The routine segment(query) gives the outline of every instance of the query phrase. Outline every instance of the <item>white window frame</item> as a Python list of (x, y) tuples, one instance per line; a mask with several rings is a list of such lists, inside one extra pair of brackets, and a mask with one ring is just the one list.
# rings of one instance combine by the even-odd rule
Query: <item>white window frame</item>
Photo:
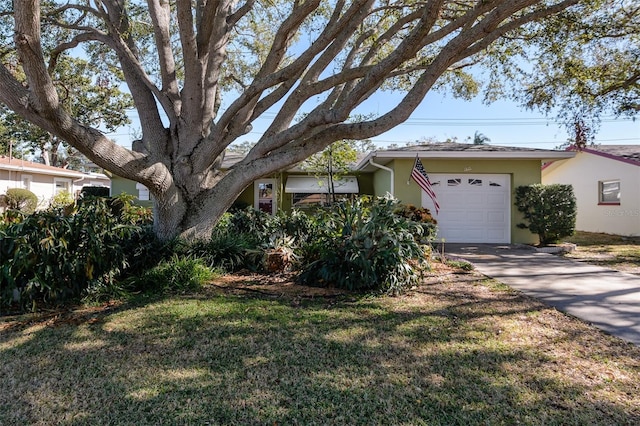
[[(68, 193), (72, 194), (72, 190), (73, 184), (71, 179), (65, 178), (54, 178), (54, 195), (56, 195), (61, 192), (63, 191), (67, 191)], [(61, 189), (57, 187), (59, 183), (63, 183), (65, 187)]]
[(260, 211), (260, 184), (271, 184), (273, 189), (272, 192), (272, 210), (270, 214), (276, 214), (277, 210), (278, 200), (278, 192), (277, 179), (262, 179), (254, 181), (254, 208)]
[[(603, 180), (598, 182), (598, 205), (620, 205), (621, 193), (621, 183), (620, 179), (611, 179), (609, 180)], [(618, 188), (617, 201), (605, 200), (604, 193), (604, 186), (611, 184), (617, 184)]]
[(150, 192), (148, 188), (144, 185), (140, 183), (136, 183), (136, 188), (138, 193), (137, 197), (139, 201), (150, 201)]
[(31, 175), (22, 175), (21, 180), (22, 183), (21, 184), (23, 189), (30, 190), (31, 190), (31, 185), (33, 181), (33, 176)]

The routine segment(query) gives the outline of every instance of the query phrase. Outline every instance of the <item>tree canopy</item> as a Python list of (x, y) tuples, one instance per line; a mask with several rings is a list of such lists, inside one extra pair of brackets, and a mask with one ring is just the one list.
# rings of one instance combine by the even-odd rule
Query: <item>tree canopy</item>
[[(147, 185), (154, 198), (156, 232), (161, 238), (206, 236), (223, 212), (252, 181), (299, 162), (339, 140), (375, 137), (405, 121), (432, 89), (444, 88), (464, 97), (476, 93), (478, 85), (467, 69), (487, 57), (498, 58), (502, 52), (492, 47), (539, 29), (548, 20), (565, 12), (578, 16), (602, 1), (556, 0), (218, 0), (16, 0), (4, 3), (0, 12), (0, 101), (24, 119), (65, 141), (106, 170)], [(81, 51), (108, 85), (125, 84), (139, 115), (142, 135), (132, 151), (113, 142), (98, 127), (65, 106), (64, 95), (52, 77), (66, 55), (79, 56)], [(226, 147), (242, 138), (260, 117), (271, 117), (266, 131), (241, 161), (227, 170), (220, 168)], [(398, 90), (403, 97), (375, 116), (353, 117), (373, 94), (383, 90)]]
[(640, 112), (640, 3), (633, 0), (602, 0), (591, 2), (584, 2), (583, 7), (566, 11), (540, 23), (510, 40), (503, 40), (501, 47), (503, 54), (511, 53), (510, 58), (503, 57), (502, 66), (494, 68), (502, 76), (511, 76), (513, 97), (528, 108), (556, 114), (566, 123), (570, 134), (576, 134), (576, 128), (589, 129), (592, 135), (597, 129), (599, 118), (604, 114), (635, 116)]

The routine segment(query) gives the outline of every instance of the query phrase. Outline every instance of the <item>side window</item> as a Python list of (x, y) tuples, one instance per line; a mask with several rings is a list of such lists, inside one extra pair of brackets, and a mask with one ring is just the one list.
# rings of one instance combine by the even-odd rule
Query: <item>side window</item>
[(55, 177), (54, 182), (55, 187), (54, 194), (57, 194), (61, 192), (67, 192), (71, 193), (71, 180), (69, 179), (60, 179), (56, 178)]
[(138, 200), (143, 201), (149, 201), (150, 199), (150, 194), (149, 190), (145, 185), (138, 183), (136, 183), (136, 188), (138, 192)]
[(23, 175), (22, 178), (22, 188), (24, 189), (31, 190), (31, 188), (32, 176), (28, 175)]
[(599, 204), (620, 204), (621, 189), (620, 180), (611, 180), (607, 181), (601, 181), (598, 183), (599, 199)]

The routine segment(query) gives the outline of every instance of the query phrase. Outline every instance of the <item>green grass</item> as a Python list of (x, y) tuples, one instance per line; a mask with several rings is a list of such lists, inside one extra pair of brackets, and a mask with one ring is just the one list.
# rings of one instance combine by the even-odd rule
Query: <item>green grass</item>
[(180, 296), (102, 311), (90, 310), (48, 317), (0, 319), (0, 424), (59, 424), (66, 425), (259, 424), (341, 424), (448, 425), (499, 424), (582, 425), (638, 424), (640, 420), (640, 350), (513, 291), (501, 291), (500, 287), (470, 275), (451, 281), (425, 285), (402, 297), (360, 298), (310, 295), (281, 296), (281, 287), (272, 284), (270, 294), (221, 291), (210, 288), (190, 296)]

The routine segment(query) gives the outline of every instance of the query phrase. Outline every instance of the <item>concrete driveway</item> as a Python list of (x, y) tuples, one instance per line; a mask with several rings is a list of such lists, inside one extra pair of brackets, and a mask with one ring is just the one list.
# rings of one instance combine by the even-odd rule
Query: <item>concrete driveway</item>
[(561, 311), (568, 313), (592, 324), (611, 334), (640, 346), (640, 276), (616, 271), (563, 258), (555, 255), (535, 252), (532, 248), (506, 245), (476, 244), (446, 244), (446, 256), (463, 259), (473, 264), (477, 271), (545, 302)]

